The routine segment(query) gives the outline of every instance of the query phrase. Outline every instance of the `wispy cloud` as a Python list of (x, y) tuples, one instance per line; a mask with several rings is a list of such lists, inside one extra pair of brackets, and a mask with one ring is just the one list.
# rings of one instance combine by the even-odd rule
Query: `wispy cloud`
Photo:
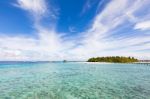
[[(84, 5), (80, 14), (81, 15), (85, 14), (87, 12), (94, 6), (96, 5), (94, 4), (98, 5), (96, 4), (103, 1), (96, 0), (92, 1), (94, 0), (86, 0), (85, 4)], [(95, 10), (95, 12), (96, 12), (96, 11)]]
[[(113, 1), (112, 1), (107, 5), (103, 11), (96, 16), (90, 29), (85, 32), (83, 37), (81, 41), (78, 41), (82, 44), (77, 47), (73, 49), (72, 53), (81, 53), (76, 56), (86, 57), (97, 56), (108, 56), (115, 55), (134, 56), (140, 58), (144, 56), (146, 58), (150, 56), (150, 54), (146, 52), (144, 52), (144, 49), (150, 49), (150, 47), (148, 46), (150, 42), (150, 35), (146, 36), (142, 35), (137, 35), (142, 32), (138, 31), (133, 31), (137, 33), (134, 34), (132, 30), (134, 29), (134, 24), (137, 24), (142, 20), (147, 18), (147, 15), (141, 17), (143, 18), (143, 19), (135, 14), (139, 12), (139, 10), (144, 9), (142, 8), (147, 6), (148, 0), (140, 1), (142, 0), (137, 0), (133, 2), (129, 0), (115, 0)], [(123, 30), (120, 32), (114, 32), (123, 28), (121, 27), (127, 25), (133, 25), (126, 35), (131, 35), (132, 33), (132, 37), (130, 37), (123, 35), (127, 32)], [(122, 36), (117, 37), (113, 38), (113, 36), (114, 34), (118, 35), (122, 34)], [(147, 42), (147, 44), (143, 44), (146, 42)], [(145, 23), (144, 26), (142, 27), (145, 27)], [(143, 53), (142, 51), (143, 49)]]
[(134, 29), (146, 30), (150, 30), (150, 20), (147, 21), (141, 22), (140, 22), (135, 25)]
[[(14, 5), (19, 8), (28, 12), (30, 17), (34, 22), (33, 24), (35, 27), (37, 38), (21, 36), (10, 37), (6, 35), (2, 36), (0, 36), (0, 50), (4, 53), (0, 53), (0, 59), (3, 60), (57, 60), (56, 56), (60, 58), (64, 56), (60, 54), (61, 51), (67, 48), (67, 46), (71, 44), (63, 40), (62, 37), (64, 35), (56, 33), (53, 27), (49, 29), (44, 27), (40, 24), (40, 22), (44, 17), (46, 15), (50, 12), (51, 12), (51, 9), (48, 9), (46, 0), (17, 0), (17, 3), (15, 4)], [(66, 46), (63, 46), (62, 43), (63, 42)]]
[(31, 15), (32, 15), (36, 18), (40, 18), (46, 14), (48, 9), (46, 3), (46, 1), (44, 0), (17, 0), (17, 3), (13, 5), (15, 5), (15, 6), (27, 11), (29, 11)]
[(72, 32), (76, 32), (76, 28), (71, 26), (69, 26), (69, 31)]
[[(111, 56), (115, 55), (130, 56), (135, 56), (139, 58), (150, 58), (150, 34), (145, 34), (145, 30), (147, 30), (150, 28), (149, 25), (150, 22), (148, 21), (150, 17), (149, 12), (142, 15), (137, 14), (142, 11), (141, 10), (148, 6), (149, 0), (133, 0), (135, 1), (127, 0), (113, 0), (107, 4), (107, 6), (100, 12), (96, 15), (91, 26), (87, 31), (80, 33), (75, 37), (67, 37), (65, 33), (57, 33), (54, 28), (49, 28), (51, 29), (46, 28), (39, 23), (35, 21), (33, 17), (44, 18), (43, 16), (47, 14), (51, 9), (48, 9), (47, 4), (45, 0), (18, 0), (16, 5), (20, 8), (25, 10), (29, 12), (34, 21), (33, 25), (36, 25), (37, 36), (38, 38), (29, 37), (21, 36), (11, 37), (7, 36), (0, 36), (0, 60), (60, 60), (64, 59), (75, 60), (83, 60), (95, 56)], [(70, 31), (73, 31), (74, 29), (70, 27)], [(131, 27), (129, 31), (127, 27)], [(118, 35), (115, 38), (114, 35)]]
[(92, 4), (91, 0), (87, 0), (84, 6), (83, 7), (81, 14), (82, 15), (83, 14), (92, 7), (92, 6), (91, 2)]
[(64, 35), (60, 35), (55, 32), (51, 30), (44, 29), (40, 29), (40, 31), (38, 33), (38, 39), (37, 39), (30, 37), (23, 37), (18, 36), (14, 37), (2, 36), (0, 38), (0, 51), (1, 51), (0, 55), (0, 59), (3, 60), (38, 60), (62, 60), (64, 57), (64, 52), (66, 49), (70, 49), (68, 48), (74, 44), (70, 42), (66, 42), (64, 38), (63, 40), (62, 37)]

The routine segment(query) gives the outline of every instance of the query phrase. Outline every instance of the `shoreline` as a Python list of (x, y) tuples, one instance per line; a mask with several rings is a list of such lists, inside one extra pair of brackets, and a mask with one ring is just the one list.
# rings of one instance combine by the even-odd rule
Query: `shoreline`
[(115, 63), (103, 62), (76, 62), (78, 63), (91, 64), (113, 64)]
[(78, 63), (91, 64), (150, 64), (150, 62), (139, 62), (127, 63), (119, 63), (107, 62), (76, 62)]

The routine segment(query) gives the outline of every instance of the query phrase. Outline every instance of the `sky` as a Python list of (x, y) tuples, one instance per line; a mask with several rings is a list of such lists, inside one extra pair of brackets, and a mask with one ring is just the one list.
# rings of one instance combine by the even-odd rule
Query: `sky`
[(3, 61), (48, 61), (71, 60), (86, 60), (91, 57), (106, 56), (131, 56), (135, 57), (139, 59), (150, 59), (150, 8), (149, 10), (150, 0), (0, 0), (0, 60)]

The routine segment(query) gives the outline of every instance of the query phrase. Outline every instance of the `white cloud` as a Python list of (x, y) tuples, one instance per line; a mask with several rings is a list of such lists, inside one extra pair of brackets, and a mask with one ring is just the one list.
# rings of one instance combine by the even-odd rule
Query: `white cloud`
[[(85, 32), (81, 33), (76, 37), (66, 37), (65, 34), (58, 33), (53, 29), (49, 29), (45, 28), (40, 24), (35, 21), (34, 25), (36, 26), (37, 35), (38, 39), (32, 38), (33, 37), (28, 38), (23, 36), (22, 37), (18, 36), (14, 37), (4, 36), (0, 36), (0, 60), (56, 60), (61, 60), (65, 59), (72, 60), (85, 60), (90, 57), (101, 56), (113, 56), (117, 55), (128, 56), (134, 56), (139, 58), (143, 58), (150, 59), (150, 51), (144, 51), (150, 49), (150, 38), (149, 34), (145, 35), (136, 35), (142, 33), (140, 32), (135, 34), (129, 31), (127, 32), (123, 30), (119, 32), (116, 31), (122, 29), (121, 25), (129, 25), (136, 24), (135, 29), (149, 29), (149, 22), (145, 23), (145, 19), (149, 18), (148, 14), (142, 17), (142, 18), (135, 14), (136, 13), (143, 8), (148, 1), (146, 0), (135, 0), (134, 2), (130, 0), (112, 0), (104, 9), (101, 13), (97, 14), (97, 15), (93, 21), (90, 28)], [(45, 0), (32, 0), (35, 2), (31, 4), (31, 0), (18, 0), (19, 7), (32, 13), (40, 17), (46, 14), (47, 10), (47, 6)], [(113, 37), (114, 33), (121, 36)], [(127, 35), (131, 35), (130, 37)], [(133, 28), (135, 27), (130, 27)]]
[(134, 29), (146, 30), (150, 30), (150, 20), (147, 21), (141, 22), (140, 22), (135, 25)]
[(64, 38), (63, 40), (62, 36), (65, 36), (60, 33), (55, 32), (55, 31), (52, 26), (52, 28), (48, 29), (44, 27), (40, 24), (40, 19), (44, 18), (43, 16), (48, 13), (50, 13), (47, 11), (51, 11), (51, 9), (47, 9), (46, 1), (44, 0), (18, 0), (16, 5), (14, 5), (20, 8), (25, 10), (31, 14), (33, 15), (31, 16), (30, 16), (34, 21), (33, 26), (34, 24), (37, 33), (36, 34), (37, 38), (21, 36), (18, 36), (10, 37), (6, 35), (2, 36), (1, 34), (0, 39), (0, 60), (59, 60), (63, 59), (65, 55), (63, 51), (66, 49), (68, 49), (73, 43), (71, 42), (67, 42)]
[[(128, 31), (129, 33), (125, 35), (131, 35), (134, 37), (121, 36), (113, 38), (113, 30), (117, 31), (118, 30), (121, 28), (120, 25), (126, 25), (134, 24), (148, 17), (142, 17), (142, 18), (134, 14), (139, 10), (144, 8), (148, 1), (147, 0), (141, 1), (142, 0), (137, 0), (133, 2), (129, 0), (114, 0), (109, 3), (103, 11), (96, 16), (90, 29), (85, 32), (83, 37), (81, 41), (78, 41), (82, 44), (72, 50), (71, 53), (78, 53), (77, 56), (80, 57), (86, 57), (84, 58), (95, 56), (111, 56), (116, 55), (131, 56), (135, 56), (139, 58), (144, 57), (149, 58), (150, 54), (146, 52), (143, 50), (150, 49), (149, 45), (150, 41), (150, 36), (139, 35), (133, 34), (131, 33), (133, 32)], [(116, 32), (117, 35), (124, 34), (124, 31), (120, 31), (122, 32)], [(143, 44), (147, 42), (149, 43), (147, 44)], [(141, 50), (142, 52), (142, 53), (140, 52)]]
[(17, 0), (17, 4), (13, 4), (16, 6), (20, 8), (30, 12), (30, 14), (32, 14), (35, 18), (39, 18), (47, 13), (48, 7), (47, 9), (46, 1), (44, 0)]
[(45, 29), (40, 29), (40, 31), (38, 33), (38, 39), (33, 38), (21, 37), (18, 36), (16, 37), (0, 36), (0, 60), (63, 60), (65, 55), (63, 51), (70, 48), (73, 44), (72, 42), (67, 42), (63, 39), (62, 39), (61, 35), (58, 34), (53, 31)]

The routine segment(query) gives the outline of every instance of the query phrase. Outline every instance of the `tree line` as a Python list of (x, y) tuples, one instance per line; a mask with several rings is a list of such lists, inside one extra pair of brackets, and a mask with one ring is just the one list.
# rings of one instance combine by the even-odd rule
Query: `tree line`
[(137, 59), (133, 57), (129, 57), (117, 56), (111, 56), (109, 57), (95, 57), (88, 59), (88, 62), (107, 62), (120, 63), (127, 63), (138, 62), (138, 59)]

